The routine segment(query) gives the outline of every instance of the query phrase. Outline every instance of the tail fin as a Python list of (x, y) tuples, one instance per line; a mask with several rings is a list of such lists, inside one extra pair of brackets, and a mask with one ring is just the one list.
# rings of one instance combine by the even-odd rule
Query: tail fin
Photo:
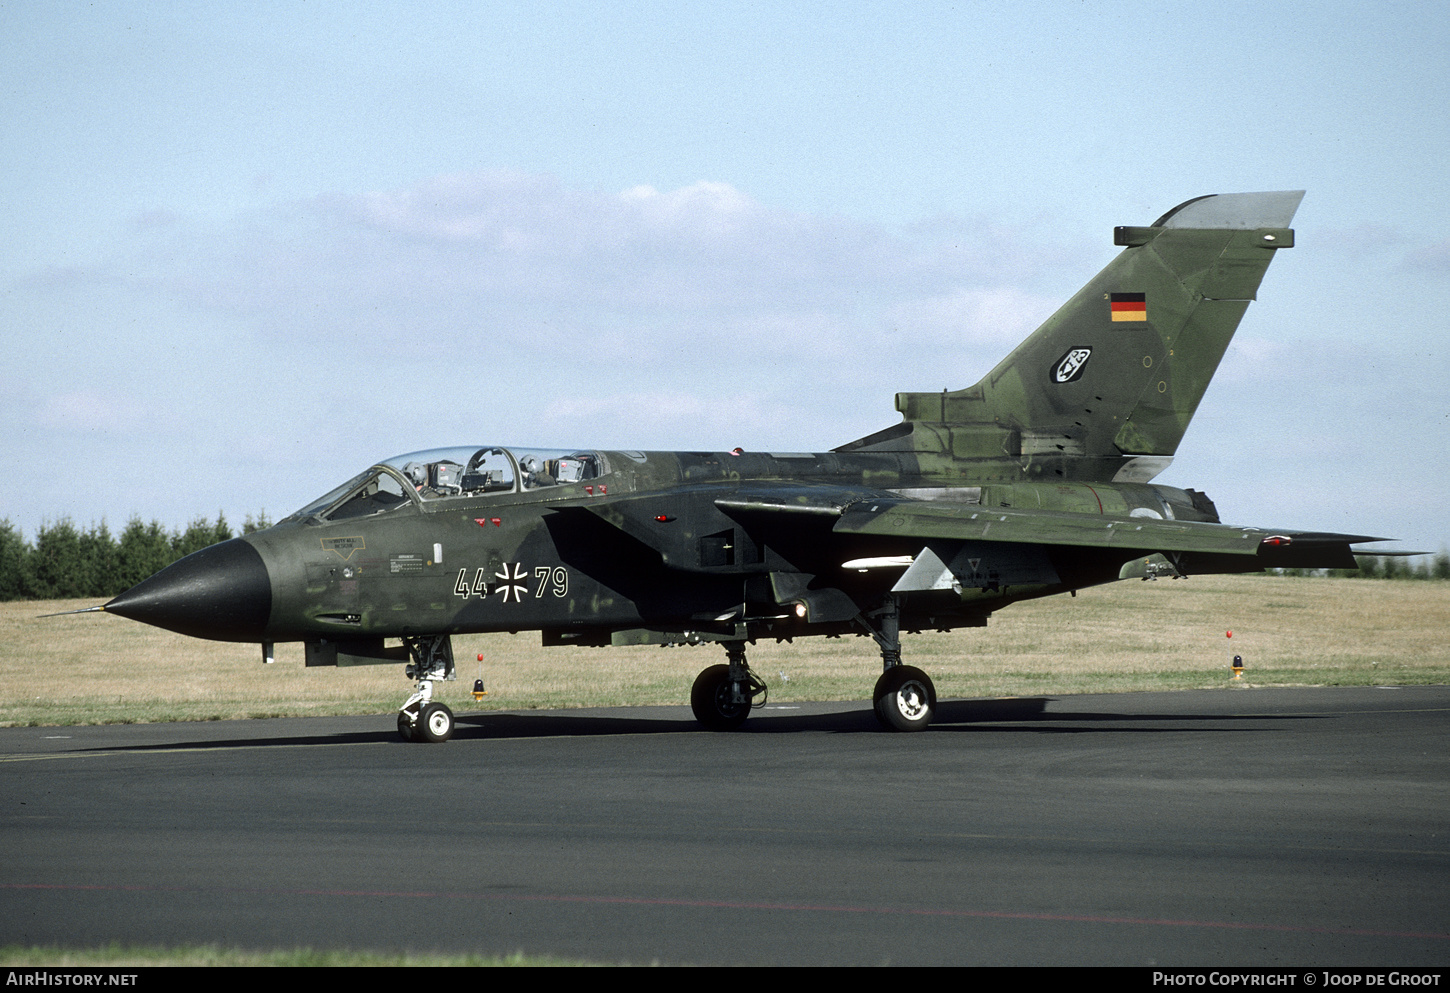
[(974, 387), (954, 392), (897, 394), (896, 404), (904, 422), (836, 450), (936, 453), (954, 462), (998, 463), (1003, 476), (1146, 481), (1168, 464), (1277, 248), (1293, 247), (1292, 219), (1304, 191), (1210, 195), (1181, 203), (1149, 227), (1117, 227), (1114, 241), (1126, 249)]

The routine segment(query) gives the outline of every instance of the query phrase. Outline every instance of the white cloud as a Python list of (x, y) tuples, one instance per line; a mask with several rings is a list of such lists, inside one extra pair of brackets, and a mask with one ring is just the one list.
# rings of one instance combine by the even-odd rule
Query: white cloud
[(988, 288), (954, 287), (941, 294), (904, 300), (887, 313), (893, 325), (912, 341), (933, 345), (949, 342), (966, 341), (1012, 348), (1054, 312), (1061, 302), (1033, 295), (1013, 286), (995, 286)]
[[(769, 208), (727, 183), (703, 181), (666, 192), (642, 185), (615, 193), (568, 189), (549, 176), (502, 171), (441, 176), (405, 189), (308, 200), (246, 215), (218, 232), (181, 224), (151, 226), (104, 275), (139, 290), (240, 319), (267, 351), (319, 367), (343, 356), (359, 370), (421, 363), (474, 383), (541, 383), (560, 376), (588, 389), (603, 381), (635, 389), (666, 379), (786, 394), (803, 384), (877, 385), (885, 396), (929, 378), (932, 387), (968, 385), (1047, 314), (1054, 304), (1021, 288), (1060, 259), (1033, 266), (1010, 234), (983, 221), (944, 217), (904, 230)], [(947, 384), (936, 383), (943, 368), (953, 370)], [(985, 226), (991, 245), (976, 240)]]
[(709, 231), (716, 236), (736, 233), (746, 228), (752, 219), (762, 219), (766, 214), (759, 204), (727, 183), (700, 181), (687, 187), (662, 193), (649, 186), (635, 186), (619, 195), (620, 205), (638, 209), (640, 217), (656, 229), (692, 231)]
[(1403, 267), (1412, 272), (1441, 276), (1450, 274), (1450, 238), (1414, 250), (1406, 254)]
[(566, 189), (549, 177), (505, 172), (442, 176), (409, 189), (313, 200), (250, 216), (227, 232), (193, 232), (183, 244), (161, 229), (128, 264), (147, 277), (192, 295), (198, 302), (263, 311), (274, 308), (296, 313), (353, 311), (402, 303), (446, 310), (454, 303), (535, 307), (541, 305), (639, 310), (710, 310), (887, 301), (1002, 281), (994, 261), (964, 254), (956, 247), (970, 232), (932, 230), (933, 241), (868, 225), (766, 208), (728, 184), (703, 181), (668, 193), (641, 186), (616, 194)]

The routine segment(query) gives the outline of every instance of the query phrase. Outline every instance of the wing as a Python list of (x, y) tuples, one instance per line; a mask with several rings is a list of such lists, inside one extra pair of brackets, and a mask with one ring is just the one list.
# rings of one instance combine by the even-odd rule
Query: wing
[(1175, 555), (1183, 572), (1240, 572), (1283, 567), (1310, 568), (1356, 568), (1352, 544), (1383, 539), (1365, 536), (1246, 527), (1134, 517), (1117, 517), (1042, 510), (945, 505), (939, 502), (913, 501), (856, 505), (843, 512), (833, 527), (837, 533), (908, 535), (915, 538), (1002, 543), (1101, 550), (1109, 558), (1126, 562), (1146, 554), (1161, 553)]
[[(837, 535), (877, 536), (899, 546), (918, 546), (909, 553), (914, 566), (929, 552), (929, 561), (947, 564), (969, 551), (972, 559), (994, 558), (1014, 565), (1014, 573), (1029, 573), (1045, 586), (1060, 581), (1082, 586), (1135, 574), (1132, 567), (1145, 557), (1161, 556), (1168, 570), (1181, 575), (1254, 572), (1272, 568), (1356, 568), (1353, 544), (1386, 539), (1367, 536), (1168, 520), (1150, 517), (1118, 516), (1016, 508), (990, 508), (974, 504), (903, 499), (884, 491), (820, 490), (787, 486), (741, 492), (715, 501), (722, 510), (745, 521), (832, 518), (831, 531)], [(869, 562), (874, 568), (903, 562), (901, 556), (882, 555)], [(896, 591), (936, 587), (917, 587), (909, 580)], [(956, 579), (971, 579), (958, 568)]]

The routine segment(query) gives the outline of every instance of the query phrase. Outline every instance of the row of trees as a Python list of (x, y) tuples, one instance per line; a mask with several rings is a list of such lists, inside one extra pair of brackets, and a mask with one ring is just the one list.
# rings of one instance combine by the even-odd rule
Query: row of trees
[(1450, 553), (1443, 551), (1431, 557), (1373, 556), (1356, 556), (1359, 568), (1354, 570), (1342, 569), (1326, 570), (1286, 569), (1274, 571), (1281, 575), (1318, 576), (1385, 579), (1438, 580), (1450, 579)]
[[(134, 516), (117, 540), (104, 522), (83, 531), (66, 519), (41, 527), (33, 544), (26, 541), (8, 519), (0, 520), (0, 600), (111, 597), (124, 591), (178, 559), (204, 547), (235, 536), (221, 513), (214, 523), (200, 517), (182, 530), (167, 530), (157, 521), (146, 523)], [(271, 525), (264, 512), (257, 519), (248, 514), (241, 533), (249, 533)]]

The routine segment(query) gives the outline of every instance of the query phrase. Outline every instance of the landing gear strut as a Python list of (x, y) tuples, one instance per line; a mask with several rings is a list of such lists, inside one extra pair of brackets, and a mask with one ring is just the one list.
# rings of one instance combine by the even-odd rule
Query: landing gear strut
[(901, 663), (898, 604), (892, 596), (881, 609), (858, 617), (880, 647), (884, 672), (876, 683), (873, 693), (874, 710), (878, 720), (886, 729), (898, 731), (924, 731), (932, 720), (936, 704), (935, 687), (928, 675), (920, 669)]
[(442, 742), (451, 739), (454, 726), (454, 716), (447, 704), (431, 702), (433, 681), (456, 679), (450, 639), (447, 635), (403, 639), (412, 659), (405, 671), (407, 676), (417, 680), (416, 690), (401, 707), (398, 714), (398, 731), (403, 740), (418, 742)]
[(746, 720), (757, 696), (761, 697), (760, 703), (764, 704), (767, 688), (749, 669), (745, 655), (744, 642), (724, 642), (730, 664), (713, 665), (702, 671), (694, 682), (691, 693), (691, 708), (697, 720), (709, 730), (735, 730)]

